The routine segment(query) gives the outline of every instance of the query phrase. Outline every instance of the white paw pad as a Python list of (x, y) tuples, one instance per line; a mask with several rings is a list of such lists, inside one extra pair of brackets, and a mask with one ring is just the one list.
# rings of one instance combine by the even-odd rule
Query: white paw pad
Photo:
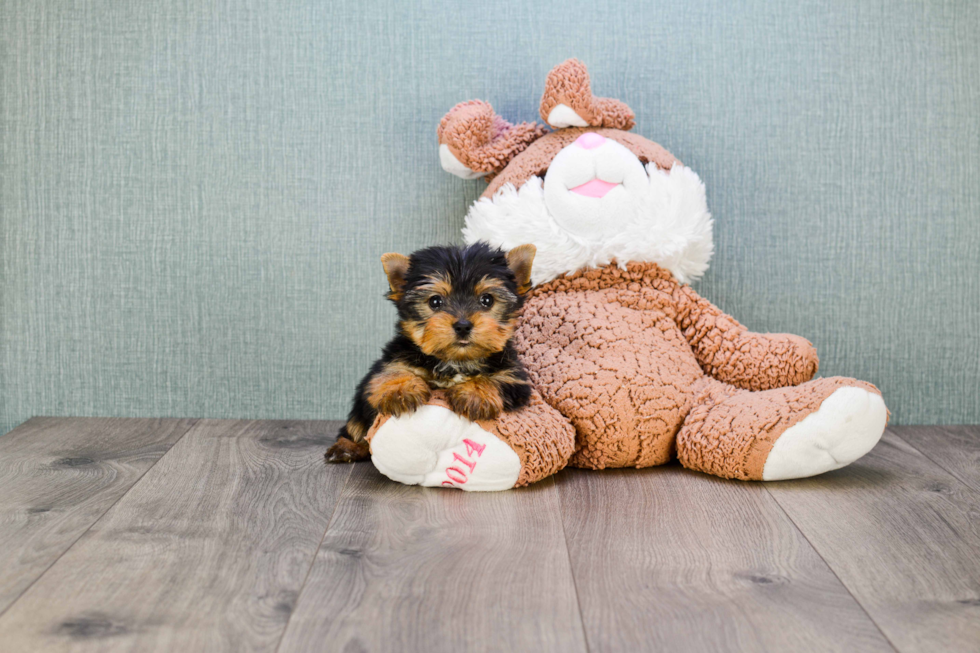
[(389, 419), (378, 430), (371, 442), (372, 462), (381, 473), (392, 480), (408, 485), (419, 485), (433, 487), (453, 487), (469, 491), (495, 491), (513, 488), (519, 476), (521, 465), (518, 455), (505, 443), (476, 424), (441, 406), (427, 405), (409, 415)]
[(844, 467), (869, 452), (881, 438), (887, 421), (887, 411), (881, 396), (858, 387), (841, 387), (823, 401), (818, 410), (785, 431), (774, 444), (764, 465), (763, 480), (782, 480), (808, 477)]

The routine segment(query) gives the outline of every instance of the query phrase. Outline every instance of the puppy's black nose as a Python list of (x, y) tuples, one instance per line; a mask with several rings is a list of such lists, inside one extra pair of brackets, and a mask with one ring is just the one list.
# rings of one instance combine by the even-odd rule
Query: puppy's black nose
[(463, 338), (469, 335), (473, 327), (473, 323), (465, 318), (461, 318), (454, 323), (453, 328), (457, 336), (458, 337)]

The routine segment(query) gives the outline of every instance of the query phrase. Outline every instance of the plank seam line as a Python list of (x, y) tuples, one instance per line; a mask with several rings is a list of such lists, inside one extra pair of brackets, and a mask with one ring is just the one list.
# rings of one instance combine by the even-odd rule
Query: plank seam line
[(765, 491), (807, 543), (854, 601), (876, 629), (881, 634), (885, 641), (896, 653), (900, 653), (900, 649), (891, 640), (861, 602), (844, 582), (816, 546), (806, 535), (800, 527), (775, 496), (770, 491), (767, 486), (764, 486)]
[(558, 517), (562, 527), (562, 533), (566, 551), (566, 557), (568, 561), (570, 574), (576, 598), (576, 603), (580, 618), (580, 624), (582, 632), (583, 640), (587, 653), (591, 650), (585, 625), (585, 621), (580, 597), (569, 547), (562, 506), (562, 501), (561, 494), (558, 483), (554, 475), (551, 479), (555, 492), (559, 508)]
[(160, 462), (165, 456), (169, 455), (172, 450), (201, 420), (194, 418), (183, 433), (173, 442), (164, 454), (139, 475), (129, 487), (96, 519), (81, 533), (27, 586), (0, 612), (0, 619), (12, 607), (42, 578), (69, 551), (97, 524), (141, 481), (144, 476)]
[(349, 483), (354, 471), (354, 464), (347, 464), (350, 468), (347, 472), (347, 476), (342, 486), (339, 491), (334, 505), (320, 540), (312, 555), (310, 564), (297, 593), (297, 597), (293, 609), (290, 613), (280, 635), (273, 653), (278, 653), (287, 632), (293, 616), (297, 610), (301, 600), (303, 591), (305, 588), (326, 535), (335, 518), (337, 510), (340, 504), (347, 486)]
[[(888, 431), (894, 436), (913, 449), (942, 470), (947, 473), (958, 481), (970, 491), (976, 493), (980, 492), (980, 487), (975, 487), (972, 483), (967, 481), (962, 478), (954, 471), (948, 468), (941, 462), (933, 458), (925, 451), (907, 439), (900, 436), (896, 430), (889, 428)], [(938, 428), (942, 428), (940, 425)]]

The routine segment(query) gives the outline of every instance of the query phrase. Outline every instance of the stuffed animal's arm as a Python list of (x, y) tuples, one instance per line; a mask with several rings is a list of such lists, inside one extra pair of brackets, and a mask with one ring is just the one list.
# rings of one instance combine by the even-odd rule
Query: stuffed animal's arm
[(789, 334), (762, 334), (750, 332), (737, 321), (700, 296), (688, 286), (678, 286), (673, 293), (678, 311), (677, 322), (705, 372), (714, 378), (741, 388), (755, 391), (797, 385), (813, 378), (818, 368), (818, 357), (812, 344), (802, 337)]

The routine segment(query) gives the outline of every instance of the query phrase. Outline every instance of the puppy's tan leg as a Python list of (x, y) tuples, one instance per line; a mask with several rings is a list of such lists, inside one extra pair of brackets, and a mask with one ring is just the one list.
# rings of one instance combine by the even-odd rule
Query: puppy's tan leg
[(413, 412), (423, 405), (429, 400), (431, 392), (427, 383), (414, 372), (398, 364), (391, 364), (369, 382), (367, 389), (367, 400), (380, 414), (396, 416)]
[(485, 376), (478, 376), (450, 388), (446, 392), (448, 402), (453, 411), (474, 421), (495, 419), (503, 411), (503, 401), (499, 387), (492, 379)]

